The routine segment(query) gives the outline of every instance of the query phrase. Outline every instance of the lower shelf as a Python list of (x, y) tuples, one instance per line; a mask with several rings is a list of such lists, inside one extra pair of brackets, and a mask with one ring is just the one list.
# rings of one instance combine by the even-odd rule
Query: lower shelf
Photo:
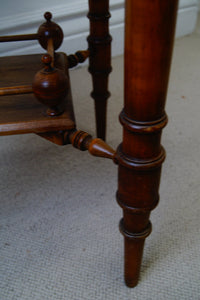
[[(5, 135), (27, 133), (38, 133), (61, 130), (70, 130), (75, 128), (75, 121), (71, 93), (70, 89), (65, 100), (65, 110), (63, 114), (58, 116), (52, 117), (45, 115), (46, 107), (37, 101), (33, 94), (1, 96), (0, 99), (0, 135)], [(4, 57), (0, 58), (0, 87), (6, 87), (20, 85), (30, 85), (36, 72), (42, 68), (41, 59), (41, 55), (24, 55), (26, 56)], [(56, 53), (55, 66), (63, 70), (68, 77), (67, 56), (63, 53)]]

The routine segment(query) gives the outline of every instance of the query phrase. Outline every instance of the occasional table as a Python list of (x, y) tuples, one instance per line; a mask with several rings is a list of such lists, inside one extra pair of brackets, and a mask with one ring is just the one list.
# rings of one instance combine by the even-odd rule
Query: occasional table
[[(59, 47), (60, 41), (63, 37), (57, 24), (52, 22), (50, 13), (45, 14), (46, 21), (36, 34), (5, 37), (0, 37), (0, 42), (35, 39), (47, 50), (48, 54), (41, 59), (41, 55), (29, 55), (5, 58), (0, 58), (0, 135), (34, 133), (59, 145), (71, 144), (81, 150), (88, 150), (91, 154), (113, 159), (118, 166), (118, 189), (116, 194), (117, 200), (123, 211), (123, 217), (120, 223), (120, 230), (124, 237), (125, 256), (124, 260), (125, 270), (125, 281), (128, 287), (135, 287), (138, 282), (143, 250), (145, 239), (151, 232), (150, 212), (157, 206), (159, 199), (159, 190), (161, 167), (165, 157), (165, 151), (161, 144), (162, 129), (167, 125), (167, 116), (165, 112), (165, 107), (176, 21), (178, 0), (125, 0), (125, 7), (124, 98), (124, 107), (119, 116), (123, 129), (123, 141), (115, 151), (105, 143), (106, 121), (106, 105), (110, 94), (108, 90), (108, 78), (111, 71), (111, 37), (109, 33), (109, 0), (89, 0), (89, 9), (90, 33), (88, 37), (88, 48), (84, 51), (79, 51), (74, 55), (70, 56), (54, 51)], [(98, 138), (94, 139), (87, 133), (81, 130), (77, 130), (73, 108), (68, 69), (83, 61), (89, 56), (89, 71), (92, 75), (93, 89), (91, 94), (95, 103), (95, 110)]]

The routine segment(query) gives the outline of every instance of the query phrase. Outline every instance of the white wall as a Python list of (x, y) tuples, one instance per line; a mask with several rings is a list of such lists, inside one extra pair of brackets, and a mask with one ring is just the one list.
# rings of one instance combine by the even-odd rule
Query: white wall
[(197, 19), (198, 15), (198, 1), (200, 0), (179, 0), (179, 7), (177, 25), (176, 36), (179, 37), (183, 37), (181, 36), (187, 35), (193, 32), (196, 26)]
[[(50, 11), (53, 13), (54, 19), (63, 29), (65, 37), (63, 44), (60, 50), (64, 51), (68, 53), (72, 53), (79, 49), (83, 49), (87, 48), (86, 38), (88, 34), (89, 22), (86, 17), (88, 9), (88, 0), (60, 0), (57, 2), (54, 0), (37, 0), (33, 1), (27, 0), (0, 0), (4, 2), (1, 3), (0, 18), (0, 35), (31, 33), (35, 33), (38, 27), (43, 21), (43, 13), (46, 11)], [(112, 47), (113, 55), (118, 55), (123, 53), (123, 41), (124, 23), (123, 25), (124, 13), (123, 8), (124, 4), (124, 0), (110, 0), (110, 8), (112, 16), (110, 23), (110, 30), (113, 37), (113, 42)], [(198, 0), (180, 0), (176, 36), (179, 37), (190, 33), (194, 30), (196, 22), (198, 9)], [(5, 43), (1, 43), (0, 48), (0, 56), (30, 53), (37, 53), (43, 51), (37, 42), (38, 41), (26, 41), (28, 42)]]

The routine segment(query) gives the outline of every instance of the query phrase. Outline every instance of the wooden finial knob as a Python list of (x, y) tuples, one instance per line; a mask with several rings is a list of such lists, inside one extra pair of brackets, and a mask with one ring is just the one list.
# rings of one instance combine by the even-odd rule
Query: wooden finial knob
[(51, 116), (55, 116), (61, 114), (64, 108), (63, 103), (66, 95), (69, 88), (69, 83), (67, 78), (64, 73), (60, 70), (52, 67), (51, 64), (52, 58), (48, 53), (42, 56), (42, 61), (45, 65), (43, 69), (36, 73), (32, 85), (34, 94), (40, 102), (48, 106), (47, 114)]
[(99, 157), (107, 158), (112, 159), (117, 165), (118, 161), (117, 163), (116, 151), (113, 149), (106, 143), (102, 140), (98, 138), (93, 139), (91, 135), (86, 132), (79, 130), (75, 130), (71, 132), (70, 131), (67, 137), (68, 141), (76, 148), (82, 151), (88, 150), (91, 155)]
[(48, 23), (50, 20), (51, 22), (52, 16), (51, 12), (45, 12), (44, 17)]
[(49, 72), (53, 70), (53, 68), (51, 66), (52, 61), (52, 57), (48, 54), (44, 54), (42, 57), (42, 63), (45, 65), (44, 70), (47, 72)]
[(38, 40), (41, 46), (45, 49), (47, 49), (48, 44), (48, 40), (51, 38), (53, 40), (53, 44), (54, 50), (58, 49), (62, 43), (63, 39), (63, 32), (60, 26), (57, 24), (51, 21), (52, 17), (52, 15), (49, 11), (44, 14), (44, 18), (46, 19), (46, 23), (45, 21), (42, 25), (41, 24), (38, 30)]

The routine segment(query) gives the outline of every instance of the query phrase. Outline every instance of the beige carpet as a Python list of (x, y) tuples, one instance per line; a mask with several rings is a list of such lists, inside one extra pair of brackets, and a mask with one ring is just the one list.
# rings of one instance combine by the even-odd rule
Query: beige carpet
[[(169, 116), (169, 123), (163, 134), (163, 144), (167, 151), (167, 158), (164, 164), (160, 191), (161, 197), (160, 204), (152, 214), (153, 231), (146, 243), (140, 281), (136, 288), (130, 289), (125, 286), (123, 280), (123, 240), (118, 230), (118, 222), (121, 217), (121, 210), (116, 203), (115, 194), (117, 187), (117, 167), (110, 161), (93, 157), (74, 149), (70, 146), (60, 147), (50, 143), (35, 135), (7, 136), (0, 139), (0, 300), (55, 300), (59, 299), (74, 300), (126, 300), (131, 299), (158, 300), (167, 299), (200, 300), (200, 199), (200, 165), (199, 161), (200, 145), (200, 29), (194, 34), (176, 41), (167, 105), (167, 112)], [(93, 103), (89, 96), (91, 88), (90, 78), (85, 67), (71, 72), (75, 109), (78, 128), (94, 133)], [(108, 142), (115, 148), (121, 141), (121, 127), (118, 121), (118, 116), (123, 104), (122, 77), (123, 63), (121, 57), (113, 59), (113, 71), (110, 82), (111, 97), (109, 101), (108, 122)]]

